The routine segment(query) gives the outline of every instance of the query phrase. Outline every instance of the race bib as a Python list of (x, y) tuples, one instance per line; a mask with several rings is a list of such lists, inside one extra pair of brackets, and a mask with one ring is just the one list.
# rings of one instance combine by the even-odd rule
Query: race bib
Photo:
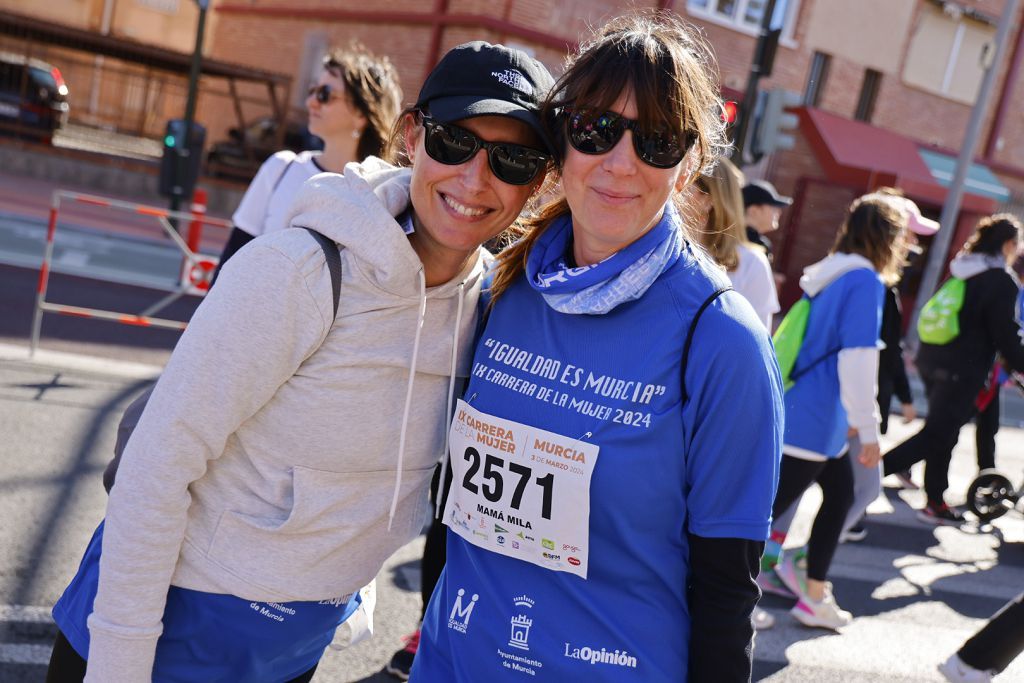
[(484, 414), (459, 399), (450, 432), (452, 483), (442, 519), (452, 531), (477, 547), (535, 564), (550, 570), (570, 572), (586, 579), (589, 551), (589, 495), (591, 479), (599, 451), (599, 446), (520, 423)]

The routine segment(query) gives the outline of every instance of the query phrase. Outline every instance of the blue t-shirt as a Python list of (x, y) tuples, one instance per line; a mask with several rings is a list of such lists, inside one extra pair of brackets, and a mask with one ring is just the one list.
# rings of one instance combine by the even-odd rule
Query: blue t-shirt
[[(482, 412), (597, 444), (600, 449), (590, 484), (589, 563), (587, 579), (481, 549), (449, 533), (446, 567), (429, 603), (411, 678), (419, 683), (542, 680), (573, 681), (685, 681), (690, 628), (686, 588), (689, 571), (687, 531), (702, 536), (765, 540), (769, 530), (781, 448), (781, 381), (767, 334), (743, 296), (727, 291), (706, 309), (697, 325), (685, 375), (689, 400), (682, 404), (681, 363), (690, 320), (711, 293), (728, 282), (704, 259), (697, 259), (689, 249), (639, 299), (621, 304), (602, 316), (556, 312), (521, 277), (494, 306), (476, 353), (465, 401)], [(638, 383), (652, 390), (635, 392), (617, 381)], [(498, 347), (532, 354), (494, 353)]]
[(840, 456), (846, 448), (848, 425), (846, 412), (841, 402), (838, 369), (838, 354), (843, 348), (878, 347), (884, 301), (885, 288), (878, 274), (869, 268), (858, 268), (842, 274), (812, 298), (805, 337), (794, 367), (794, 374), (799, 377), (785, 395), (786, 426), (784, 444), (831, 458)]
[[(157, 644), (153, 675), (153, 683), (274, 683), (292, 680), (314, 667), (333, 638), (335, 630), (362, 604), (358, 593), (346, 599), (315, 602), (270, 603), (249, 601), (230, 595), (206, 593), (170, 586), (163, 619), (163, 632)], [(87, 618), (92, 611), (98, 585), (103, 526), (101, 522), (90, 541), (77, 573), (53, 609), (54, 620), (73, 648), (83, 658), (88, 658), (89, 640)]]

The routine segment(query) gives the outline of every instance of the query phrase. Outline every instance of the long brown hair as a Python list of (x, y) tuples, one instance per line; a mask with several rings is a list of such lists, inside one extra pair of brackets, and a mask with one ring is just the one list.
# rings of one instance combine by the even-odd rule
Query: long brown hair
[[(696, 140), (688, 155), (695, 171), (711, 170), (727, 145), (722, 118), (716, 64), (708, 46), (696, 30), (673, 13), (645, 11), (619, 17), (606, 24), (567, 61), (566, 69), (550, 93), (544, 105), (544, 118), (559, 151), (564, 156), (566, 142), (559, 112), (564, 108), (582, 104), (597, 109), (609, 109), (623, 93), (631, 92), (636, 100), (641, 126), (653, 128), (664, 125), (681, 137), (691, 133)], [(492, 303), (524, 272), (527, 256), (536, 240), (557, 217), (570, 213), (570, 209), (563, 193), (556, 191), (553, 198), (539, 209), (536, 215), (521, 219), (523, 237), (499, 256), (492, 286)]]
[(908, 216), (901, 198), (887, 192), (874, 192), (855, 199), (850, 205), (831, 252), (858, 254), (868, 259), (884, 281), (891, 284), (898, 280), (900, 269), (908, 248), (905, 232), (908, 224)]
[(980, 220), (974, 232), (968, 239), (963, 248), (964, 252), (994, 255), (1000, 255), (1006, 242), (1012, 240), (1021, 241), (1024, 227), (1019, 219), (1011, 213), (1001, 213), (988, 216)]
[(727, 159), (721, 159), (711, 172), (697, 177), (694, 182), (695, 187), (710, 197), (712, 205), (704, 225), (695, 231), (700, 242), (716, 262), (729, 270), (734, 270), (739, 264), (738, 246), (746, 243), (745, 216), (741, 188), (741, 172)]
[(397, 74), (387, 57), (377, 57), (361, 46), (355, 45), (347, 49), (335, 48), (324, 57), (323, 66), (327, 72), (344, 82), (346, 95), (351, 104), (367, 119), (367, 124), (359, 136), (356, 152), (357, 159), (361, 161), (369, 156), (385, 157), (392, 126), (398, 116), (402, 100), (402, 93)]

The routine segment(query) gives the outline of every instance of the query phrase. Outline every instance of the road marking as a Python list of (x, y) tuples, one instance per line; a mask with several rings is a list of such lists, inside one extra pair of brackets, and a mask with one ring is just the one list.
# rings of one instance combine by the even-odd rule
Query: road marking
[(163, 368), (156, 365), (100, 358), (86, 355), (38, 349), (34, 357), (30, 359), (28, 346), (0, 343), (0, 361), (27, 361), (36, 365), (137, 379), (154, 379), (161, 373)]
[(41, 623), (53, 623), (50, 609), (45, 607), (14, 605), (6, 605), (0, 604), (0, 622)]
[(0, 643), (0, 663), (17, 664), (48, 665), (52, 650), (52, 645), (40, 645)]

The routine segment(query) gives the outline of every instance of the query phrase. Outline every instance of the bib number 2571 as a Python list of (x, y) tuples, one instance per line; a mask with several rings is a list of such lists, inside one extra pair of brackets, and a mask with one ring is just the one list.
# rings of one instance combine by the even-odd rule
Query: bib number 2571
[(513, 509), (519, 511), (528, 485), (540, 487), (541, 499), (540, 517), (551, 520), (554, 482), (554, 473), (550, 472), (541, 476), (534, 476), (533, 468), (511, 461), (506, 462), (503, 458), (490, 454), (481, 455), (477, 448), (471, 446), (466, 448), (463, 456), (468, 465), (462, 480), (462, 487), (473, 494), (482, 494), (485, 499), (493, 503), (501, 501), (505, 491), (506, 477), (511, 487), (515, 486), (508, 504)]

